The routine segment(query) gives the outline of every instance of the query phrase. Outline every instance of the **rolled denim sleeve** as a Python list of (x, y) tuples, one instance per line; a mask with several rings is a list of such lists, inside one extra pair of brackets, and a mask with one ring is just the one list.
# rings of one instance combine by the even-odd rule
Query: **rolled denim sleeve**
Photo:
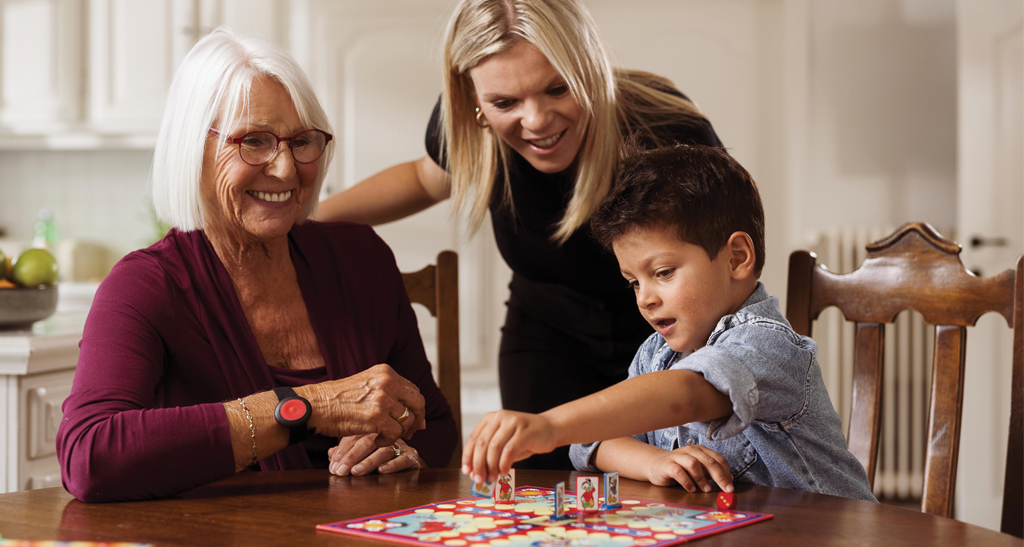
[[(663, 339), (654, 333), (641, 346), (635, 355), (628, 370), (628, 379), (650, 371), (651, 365), (662, 348), (666, 347)], [(590, 472), (596, 472), (600, 471), (593, 463), (593, 456), (601, 442), (574, 444), (570, 446), (569, 456), (574, 468), (579, 471)], [(647, 444), (654, 444), (648, 437), (648, 433), (633, 435), (633, 437)]]
[[(671, 368), (689, 370), (700, 373), (717, 389), (730, 397), (734, 410), (730, 417), (707, 422), (706, 438), (717, 441), (737, 435), (756, 421), (779, 423), (793, 419), (805, 408), (808, 395), (808, 373), (814, 352), (801, 346), (799, 337), (781, 325), (769, 320), (743, 321), (731, 316), (722, 320), (740, 323), (732, 328), (717, 330), (718, 337), (713, 336), (708, 346), (673, 364)], [(762, 397), (761, 393), (770, 393), (771, 397)]]
[(759, 393), (757, 383), (751, 371), (741, 360), (724, 348), (718, 347), (705, 347), (673, 365), (671, 369), (686, 370), (701, 373), (707, 382), (723, 393), (729, 396), (733, 406), (733, 412), (728, 418), (708, 421), (705, 436), (710, 440), (716, 441), (731, 437), (740, 433), (754, 422), (759, 401)]

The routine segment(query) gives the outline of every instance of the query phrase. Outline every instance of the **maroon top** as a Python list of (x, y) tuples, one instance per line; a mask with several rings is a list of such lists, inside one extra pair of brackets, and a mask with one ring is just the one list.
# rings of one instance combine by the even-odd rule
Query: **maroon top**
[[(64, 487), (81, 501), (105, 501), (167, 497), (231, 475), (235, 472), (229, 428), (222, 402), (277, 387), (273, 374), (265, 362), (235, 294), (231, 280), (203, 232), (170, 232), (162, 241), (122, 258), (99, 288), (85, 325), (78, 366), (56, 441)], [(447, 465), (458, 437), (450, 408), (434, 383), (403, 282), (389, 247), (367, 226), (348, 223), (309, 222), (293, 227), (288, 237), (290, 254), (329, 379), (344, 378), (384, 362), (418, 386), (426, 401), (427, 427), (409, 442), (431, 466)], [(259, 463), (262, 470), (310, 468), (312, 462), (301, 444), (284, 449)]]

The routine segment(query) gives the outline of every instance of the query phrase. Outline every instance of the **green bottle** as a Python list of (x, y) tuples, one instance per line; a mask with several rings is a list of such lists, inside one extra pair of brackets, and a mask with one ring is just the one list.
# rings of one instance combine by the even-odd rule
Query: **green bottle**
[(32, 246), (34, 247), (47, 249), (51, 251), (56, 252), (58, 241), (58, 232), (50, 210), (44, 208), (39, 211), (39, 218), (34, 226), (34, 236)]

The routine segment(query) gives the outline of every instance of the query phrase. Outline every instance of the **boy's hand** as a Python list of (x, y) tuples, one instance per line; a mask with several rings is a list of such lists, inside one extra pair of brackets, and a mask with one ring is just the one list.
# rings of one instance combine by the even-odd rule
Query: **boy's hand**
[(655, 485), (664, 486), (677, 482), (689, 492), (710, 492), (712, 488), (707, 479), (708, 475), (726, 492), (733, 492), (733, 478), (727, 462), (719, 453), (700, 445), (678, 447), (672, 451), (667, 451), (650, 461), (647, 471), (648, 481)]
[(556, 448), (554, 428), (550, 420), (545, 416), (506, 410), (500, 410), (486, 414), (469, 436), (465, 445), (462, 460), (462, 472), (472, 477), (475, 482), (493, 481), (510, 470), (513, 464), (534, 454), (549, 452)]

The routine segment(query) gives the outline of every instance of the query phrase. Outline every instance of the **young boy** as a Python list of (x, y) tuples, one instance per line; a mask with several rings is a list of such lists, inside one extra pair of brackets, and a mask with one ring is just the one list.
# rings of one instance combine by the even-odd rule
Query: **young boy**
[(596, 238), (614, 251), (623, 276), (635, 292), (639, 310), (657, 332), (642, 345), (631, 364), (628, 379), (605, 390), (537, 415), (508, 411), (490, 412), (469, 436), (462, 460), (464, 472), (479, 480), (493, 480), (520, 459), (575, 442), (569, 451), (576, 468), (583, 471), (618, 470), (623, 477), (664, 485), (677, 482), (689, 491), (711, 491), (708, 476), (727, 492), (736, 480), (874, 501), (864, 469), (846, 447), (840, 421), (823, 383), (813, 340), (796, 334), (758, 279), (764, 262), (764, 219), (758, 190), (747, 172), (721, 148), (679, 145), (648, 151), (636, 150), (623, 163), (616, 184), (590, 222)]

